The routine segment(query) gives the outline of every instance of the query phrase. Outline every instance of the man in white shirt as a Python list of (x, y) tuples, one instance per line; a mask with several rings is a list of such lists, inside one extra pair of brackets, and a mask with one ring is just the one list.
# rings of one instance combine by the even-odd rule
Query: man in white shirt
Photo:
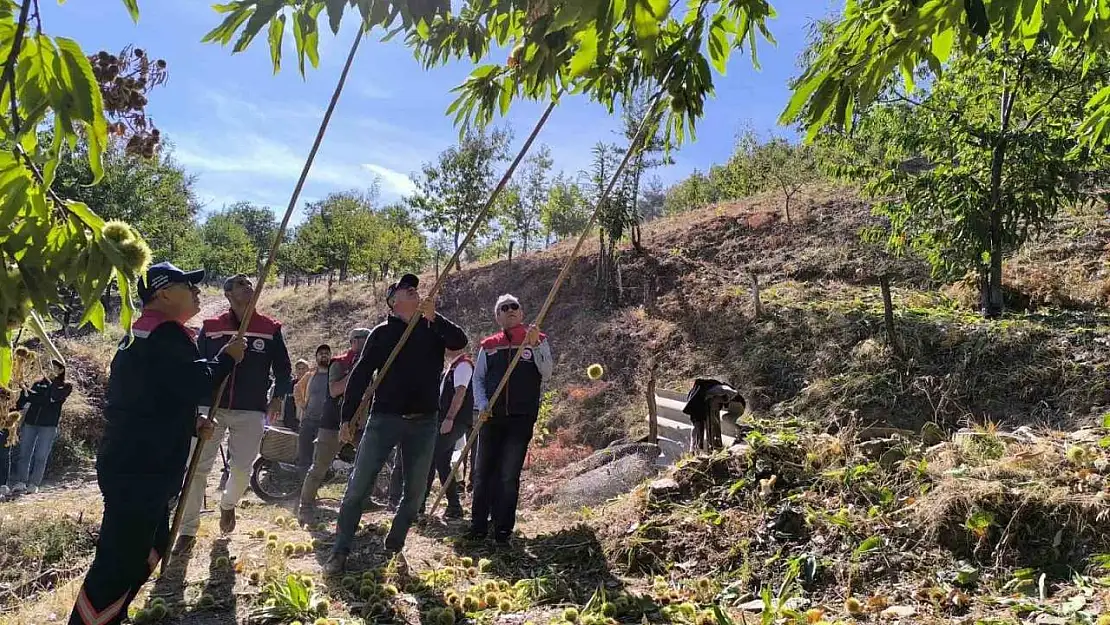
[[(459, 439), (471, 426), (474, 402), (474, 396), (470, 384), (473, 373), (473, 362), (464, 350), (448, 350), (445, 355), (447, 367), (441, 381), (439, 408), (440, 427), (433, 458), (433, 463), (428, 476), (428, 487), (426, 493), (430, 493), (435, 474), (438, 473), (441, 485), (446, 484), (451, 472), (453, 451)], [(446, 494), (447, 500), (445, 519), (461, 519), (463, 515), (459, 493), (458, 480), (451, 482)]]

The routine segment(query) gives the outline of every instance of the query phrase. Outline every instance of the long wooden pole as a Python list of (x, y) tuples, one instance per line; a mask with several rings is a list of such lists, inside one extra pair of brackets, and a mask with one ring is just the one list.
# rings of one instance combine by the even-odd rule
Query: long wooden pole
[[(258, 278), (258, 283), (250, 300), (234, 340), (238, 341), (244, 336), (271, 269), (277, 259), (277, 253), (298, 200), (306, 181), (344, 87), (359, 46), (365, 33), (361, 27), (352, 44), (347, 58), (312, 146), (273, 241), (265, 264)], [(182, 523), (185, 503), (196, 476), (199, 460), (208, 437), (198, 435), (198, 439), (191, 455), (183, 487), (176, 508), (169, 536), (169, 546), (162, 560), (161, 571), (164, 573), (171, 559), (172, 549)], [(227, 377), (220, 384), (215, 394), (209, 417), (214, 423), (227, 382)]]
[[(623, 158), (597, 202), (594, 210), (584, 227), (571, 253), (546, 298), (533, 324), (537, 329), (541, 326), (584, 243), (624, 170), (634, 154), (640, 149), (640, 145), (653, 121), (665, 90), (660, 89), (653, 98), (653, 103), (636, 132)], [(447, 489), (455, 481), (460, 464), (476, 440), (481, 428), (490, 417), (489, 410), (503, 391), (524, 350), (518, 349), (489, 399), (486, 410), (479, 415), (479, 420), (468, 437), (459, 459), (454, 464), (446, 482), (439, 489), (428, 514), (434, 514)]]
[[(456, 264), (464, 250), (486, 219), (499, 195), (508, 183), (527, 153), (558, 102), (557, 98), (551, 101), (529, 135), (509, 167), (505, 172), (463, 239), (437, 277), (430, 291), (425, 295), (425, 299), (432, 299), (440, 290), (452, 268)], [(369, 404), (381, 382), (422, 316), (419, 310), (409, 321), (403, 333), (365, 393), (356, 412), (356, 422), (368, 413)]]

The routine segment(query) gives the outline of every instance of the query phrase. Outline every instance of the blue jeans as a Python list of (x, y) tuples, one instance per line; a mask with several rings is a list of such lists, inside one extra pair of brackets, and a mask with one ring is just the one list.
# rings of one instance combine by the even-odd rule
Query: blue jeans
[(14, 482), (37, 486), (41, 485), (47, 464), (58, 430), (57, 426), (37, 426), (24, 424), (20, 430), (20, 438), (18, 446), (18, 456), (13, 473)]
[(404, 545), (407, 533), (415, 518), (426, 491), (426, 477), (430, 469), (438, 428), (436, 413), (429, 413), (407, 419), (398, 414), (371, 413), (359, 446), (355, 462), (340, 509), (336, 542), (333, 549), (334, 554), (348, 554), (362, 514), (364, 504), (371, 493), (380, 472), (393, 449), (400, 446), (404, 489), (402, 498), (385, 541), (386, 551), (399, 551)]

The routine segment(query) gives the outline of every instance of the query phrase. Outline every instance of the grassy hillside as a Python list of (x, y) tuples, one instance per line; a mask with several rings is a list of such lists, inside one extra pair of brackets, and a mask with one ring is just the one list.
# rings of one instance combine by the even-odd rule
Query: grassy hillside
[[(1015, 302), (1036, 312), (1015, 314), (996, 324), (980, 321), (970, 306), (977, 299), (966, 283), (947, 285), (931, 280), (927, 265), (917, 260), (892, 258), (882, 248), (862, 242), (859, 231), (878, 223), (866, 204), (839, 188), (814, 188), (803, 197), (801, 214), (792, 225), (781, 221), (775, 194), (659, 220), (645, 226), (643, 254), (628, 247), (621, 252), (623, 305), (615, 310), (598, 306), (594, 291), (596, 248), (578, 259), (544, 326), (557, 353), (554, 423), (596, 447), (643, 425), (643, 385), (651, 362), (658, 364), (661, 384), (683, 391), (694, 376), (709, 374), (727, 377), (745, 391), (758, 411), (841, 424), (849, 420), (916, 428), (930, 420), (951, 428), (964, 420), (1069, 425), (1081, 422), (1095, 406), (1110, 404), (1106, 371), (1110, 319), (1103, 308), (1110, 297), (1110, 265), (1105, 248), (1110, 226), (1098, 211), (1064, 216), (1055, 228), (1008, 263), (1007, 282)], [(516, 293), (534, 315), (545, 297), (570, 249), (568, 242), (519, 259), (469, 267), (450, 276), (440, 298), (440, 311), (464, 325), (474, 340), (493, 330), (491, 305), (500, 293)], [(344, 345), (347, 328), (374, 323), (385, 315), (380, 285), (347, 282), (328, 293), (324, 286), (269, 291), (261, 306), (284, 321), (291, 349), (305, 357), (322, 340)], [(890, 275), (902, 358), (895, 358), (884, 335), (878, 278)], [(765, 316), (752, 319), (749, 271), (759, 275)], [(604, 381), (590, 384), (584, 368), (594, 361), (606, 366)], [(655, 305), (644, 301), (654, 281)]]

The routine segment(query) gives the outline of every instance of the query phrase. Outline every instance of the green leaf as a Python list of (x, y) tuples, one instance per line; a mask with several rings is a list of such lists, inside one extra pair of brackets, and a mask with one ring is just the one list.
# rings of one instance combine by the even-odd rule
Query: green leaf
[(280, 71), (283, 37), (285, 29), (286, 19), (285, 15), (280, 15), (270, 21), (268, 37), (272, 62), (275, 75)]
[(941, 63), (947, 62), (951, 55), (954, 43), (955, 33), (954, 29), (947, 28), (935, 34), (931, 40), (931, 49), (933, 53)]
[(572, 58), (570, 64), (570, 72), (572, 77), (578, 77), (590, 70), (595, 64), (597, 60), (598, 50), (598, 35), (596, 29), (591, 27), (577, 35), (578, 45), (578, 49)]
[(327, 0), (326, 7), (329, 20), (329, 24), (333, 34), (338, 34), (344, 10), (348, 4), (348, 0)]
[(56, 41), (58, 54), (56, 58), (57, 72), (68, 85), (71, 105), (67, 111), (69, 116), (81, 121), (85, 125), (88, 144), (88, 156), (90, 167), (94, 175), (93, 184), (99, 182), (104, 175), (102, 156), (108, 145), (108, 136), (107, 123), (104, 117), (102, 95), (88, 59), (76, 41), (59, 36)]
[(85, 312), (78, 324), (79, 328), (89, 322), (99, 331), (103, 332), (105, 323), (105, 311), (103, 305), (99, 300), (95, 300), (91, 305), (86, 307)]
[(10, 331), (5, 330), (3, 334), (3, 339), (0, 343), (0, 386), (6, 386), (10, 384), (12, 373), (12, 357), (11, 336)]
[(139, 9), (138, 5), (137, 0), (122, 0), (129, 13), (133, 21), (137, 23), (139, 16)]
[(78, 217), (84, 224), (98, 234), (103, 229), (105, 222), (101, 217), (96, 214), (83, 202), (67, 201), (64, 207)]
[(1102, 415), (1102, 427), (1106, 428), (1110, 428), (1110, 411)]
[(718, 14), (713, 20), (709, 29), (709, 33), (708, 48), (711, 62), (718, 73), (725, 75), (727, 63), (731, 51), (726, 30), (727, 23), (723, 15)]
[(875, 551), (881, 548), (883, 544), (883, 540), (881, 536), (873, 535), (864, 540), (853, 552), (854, 557), (867, 553)]
[(227, 17), (216, 27), (207, 33), (202, 39), (203, 43), (216, 42), (227, 45), (241, 24), (252, 14), (247, 5), (237, 2), (226, 5), (217, 5), (213, 7), (217, 12), (228, 13)]
[(659, 23), (658, 19), (654, 13), (654, 8), (650, 3), (645, 0), (636, 0), (634, 5), (633, 14), (633, 25), (638, 43), (642, 46), (650, 45), (658, 35), (659, 31)]
[(116, 274), (120, 297), (121, 302), (120, 323), (130, 337), (131, 333), (131, 326), (134, 313), (136, 309), (131, 294), (132, 286), (130, 281), (126, 275), (121, 271), (117, 269)]
[(284, 6), (284, 0), (261, 0), (240, 33), (240, 36), (233, 48), (233, 53), (241, 52), (246, 49), (261, 30), (263, 26), (269, 23), (272, 31), (272, 20)]

